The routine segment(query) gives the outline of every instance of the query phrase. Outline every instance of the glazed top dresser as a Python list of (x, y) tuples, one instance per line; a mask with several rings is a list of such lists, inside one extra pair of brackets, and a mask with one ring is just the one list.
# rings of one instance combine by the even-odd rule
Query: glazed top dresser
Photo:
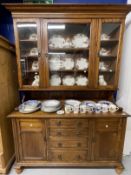
[[(71, 98), (82, 100), (88, 99), (93, 100), (113, 100), (113, 95), (118, 86), (119, 74), (125, 18), (131, 7), (126, 5), (66, 5), (10, 4), (5, 4), (6, 8), (11, 11), (13, 16), (16, 46), (18, 73), (19, 87), (19, 91), (23, 93), (27, 99), (56, 99), (63, 100)], [(118, 112), (102, 114), (67, 114), (59, 115), (55, 113), (50, 114), (40, 111), (30, 114), (22, 114), (16, 111), (9, 115), (12, 121), (14, 137), (16, 158), (16, 170), (19, 174), (23, 167), (111, 167), (115, 167), (118, 173), (122, 172), (123, 167), (121, 162), (126, 124), (126, 120), (129, 115), (120, 110)]]

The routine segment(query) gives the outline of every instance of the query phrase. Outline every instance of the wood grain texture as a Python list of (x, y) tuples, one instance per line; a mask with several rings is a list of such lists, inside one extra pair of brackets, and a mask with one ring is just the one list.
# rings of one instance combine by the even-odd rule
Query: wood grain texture
[[(63, 100), (73, 98), (71, 99), (87, 100), (87, 99), (99, 101), (100, 100), (109, 100), (113, 101), (113, 97), (118, 85), (123, 33), (124, 31), (124, 22), (126, 15), (131, 9), (131, 5), (84, 5), (59, 5), (21, 4), (6, 4), (5, 7), (12, 12), (14, 20), (18, 68), (19, 88), (25, 95), (25, 100), (34, 99), (40, 100), (49, 99), (56, 99)], [(55, 113), (47, 113), (40, 111), (35, 112), (31, 114), (23, 114), (16, 111), (12, 112), (7, 118), (11, 118), (12, 122), (15, 146), (16, 160), (16, 172), (20, 173), (23, 167), (105, 167), (114, 167), (118, 173), (122, 170), (122, 162), (121, 164), (127, 116), (128, 118), (130, 116), (120, 109), (119, 111), (114, 113), (98, 114), (93, 113), (89, 114), (67, 114), (59, 115)], [(90, 47), (84, 51), (89, 52), (89, 71), (88, 69), (89, 84), (87, 87), (75, 86), (50, 86), (48, 58), (48, 23), (53, 23), (64, 24), (68, 23), (73, 24), (86, 24), (90, 23)], [(20, 60), (20, 51), (17, 22), (37, 22), (38, 48), (41, 54), (39, 59), (40, 71), (40, 87), (33, 87), (29, 85), (24, 85), (22, 81), (22, 76)], [(113, 47), (112, 52), (113, 54), (116, 50), (116, 56), (111, 55), (111, 58), (107, 57), (101, 58), (107, 61), (116, 60), (116, 64), (114, 69), (114, 82), (112, 79), (108, 86), (99, 86), (99, 63), (101, 59), (99, 55), (100, 48), (105, 46), (108, 47)], [(108, 42), (101, 41), (102, 23), (120, 23), (120, 31), (110, 35), (116, 35), (118, 38), (113, 38)], [(71, 52), (73, 49), (68, 49), (64, 51)], [(54, 52), (62, 50), (54, 50)]]
[[(125, 126), (124, 121), (127, 116), (123, 118), (120, 113), (116, 114), (120, 117), (111, 116), (107, 116), (99, 117), (101, 116), (94, 117), (92, 113), (93, 117), (85, 118), (79, 116), (78, 118), (69, 117), (59, 117), (58, 115), (53, 118), (52, 117), (48, 118), (49, 117), (42, 118), (37, 116), (34, 118), (30, 119), (29, 115), (26, 116), (26, 118), (22, 117), (19, 112), (19, 118), (14, 114), (15, 118), (12, 117), (12, 120), (17, 130), (14, 134), (15, 142), (16, 147), (17, 145), (18, 152), (15, 156), (20, 158), (16, 163), (16, 169), (30, 166), (35, 167), (40, 167), (38, 166), (47, 167), (64, 167), (102, 167), (115, 167), (117, 168), (122, 166), (121, 161), (119, 157), (122, 151), (121, 146), (124, 142), (123, 138), (125, 136), (121, 134)], [(15, 136), (18, 135), (18, 137)], [(30, 140), (30, 142), (27, 141)]]
[[(114, 91), (117, 90), (119, 75), (120, 63), (122, 46), (122, 42), (124, 27), (124, 22), (127, 12), (130, 11), (131, 7), (130, 5), (72, 5), (49, 5), (27, 4), (26, 6), (23, 4), (18, 4), (16, 7), (16, 4), (5, 4), (6, 8), (10, 10), (14, 16), (14, 21), (16, 44), (17, 55), (18, 73), (19, 85), (20, 89), (18, 90), (37, 91), (72, 91), (70, 90), (77, 91), (82, 91), (97, 90), (101, 91), (106, 90), (110, 90)], [(79, 24), (83, 24), (90, 23), (90, 36), (89, 59), (89, 71), (88, 75), (89, 79), (89, 84), (87, 87), (75, 86), (57, 86), (51, 87), (49, 81), (50, 76), (49, 72), (48, 53), (48, 23), (64, 23)], [(37, 26), (38, 44), (38, 48), (41, 54), (39, 59), (39, 63), (40, 69), (39, 68), (40, 80), (40, 87), (33, 87), (29, 85), (24, 84), (22, 80), (22, 76), (20, 58), (20, 51), (18, 31), (16, 26), (17, 22), (36, 22)], [(119, 40), (117, 56), (114, 76), (114, 80), (113, 84), (109, 84), (106, 86), (98, 86), (99, 72), (99, 59), (98, 55), (100, 48), (100, 40), (102, 24), (104, 22), (120, 22), (120, 33), (118, 39)]]
[(131, 9), (131, 5), (123, 5), (125, 4), (119, 5), (110, 5), (94, 4), (96, 5), (92, 4), (89, 5), (85, 4), (78, 5), (76, 4), (65, 4), (64, 6), (59, 4), (47, 5), (35, 4), (25, 4), (27, 5), (21, 4), (17, 4), (13, 3), (15, 4), (3, 4), (6, 8), (12, 12), (19, 13), (17, 12), (26, 13), (31, 13), (38, 12), (36, 13), (45, 12), (55, 12), (57, 13), (64, 12), (68, 13), (73, 12), (80, 12), (82, 9), (83, 13), (86, 13), (88, 10), (88, 13), (114, 13), (112, 12), (119, 13), (128, 13)]
[(1, 161), (0, 169), (0, 173), (7, 173), (9, 170), (13, 160), (14, 154), (13, 140), (12, 133), (11, 121), (6, 118), (7, 115), (14, 110), (14, 109), (18, 104), (19, 103), (18, 96), (18, 88), (17, 71), (15, 57), (15, 51), (14, 46), (10, 44), (7, 40), (2, 37), (0, 37), (0, 56), (1, 54), (0, 63), (0, 133), (0, 145), (1, 143), (0, 150), (0, 157)]

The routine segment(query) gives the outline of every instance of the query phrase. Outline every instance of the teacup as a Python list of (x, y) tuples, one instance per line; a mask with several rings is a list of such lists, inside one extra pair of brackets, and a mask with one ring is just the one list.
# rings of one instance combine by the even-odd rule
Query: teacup
[(102, 106), (101, 110), (103, 113), (107, 113), (109, 110), (109, 106), (106, 104), (102, 104), (101, 108)]
[(90, 113), (94, 112), (95, 111), (95, 107), (91, 104), (88, 104), (86, 108), (87, 112)]
[(73, 107), (70, 105), (65, 105), (65, 113), (67, 113), (67, 114), (72, 112), (73, 111)]
[(102, 105), (98, 103), (97, 102), (95, 109), (95, 113), (99, 113), (102, 112)]
[(73, 110), (74, 114), (78, 114), (79, 112), (79, 105), (75, 105), (73, 108)]
[(86, 104), (82, 104), (81, 106), (80, 104), (80, 113), (86, 113), (87, 109), (87, 108)]
[(113, 104), (110, 104), (109, 107), (109, 111), (113, 113), (119, 110), (119, 107)]

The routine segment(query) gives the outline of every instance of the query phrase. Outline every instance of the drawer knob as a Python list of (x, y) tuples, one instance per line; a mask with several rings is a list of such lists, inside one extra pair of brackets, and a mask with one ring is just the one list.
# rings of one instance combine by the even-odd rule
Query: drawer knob
[(107, 124), (104, 126), (107, 128), (109, 128), (109, 125)]
[(77, 155), (77, 160), (80, 160), (81, 158), (81, 156), (79, 155)]
[(57, 135), (60, 136), (62, 135), (61, 132), (57, 132)]
[(77, 126), (81, 126), (82, 124), (83, 123), (79, 122), (78, 121)]
[(81, 143), (77, 143), (77, 146), (80, 147), (81, 147)]
[(29, 126), (32, 127), (33, 126), (32, 122)]
[(62, 160), (62, 155), (58, 155), (58, 159), (61, 160)]
[(63, 146), (62, 143), (58, 143), (58, 146), (61, 147)]
[(79, 136), (82, 134), (79, 132), (77, 132), (76, 135)]

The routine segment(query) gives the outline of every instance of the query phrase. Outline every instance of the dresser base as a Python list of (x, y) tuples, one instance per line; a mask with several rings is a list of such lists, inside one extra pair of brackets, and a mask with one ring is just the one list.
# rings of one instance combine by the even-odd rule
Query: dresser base
[(122, 163), (114, 162), (108, 162), (104, 161), (100, 162), (95, 161), (93, 162), (88, 162), (84, 163), (86, 162), (80, 163), (63, 163), (59, 162), (59, 163), (54, 162), (56, 163), (50, 162), (39, 162), (33, 163), (29, 162), (23, 163), (25, 162), (17, 163), (16, 162), (15, 169), (17, 174), (23, 173), (21, 172), (24, 170), (22, 169), (31, 167), (36, 168), (42, 168), (40, 167), (45, 168), (115, 168), (116, 173), (119, 175), (123, 172), (124, 168), (123, 164)]

